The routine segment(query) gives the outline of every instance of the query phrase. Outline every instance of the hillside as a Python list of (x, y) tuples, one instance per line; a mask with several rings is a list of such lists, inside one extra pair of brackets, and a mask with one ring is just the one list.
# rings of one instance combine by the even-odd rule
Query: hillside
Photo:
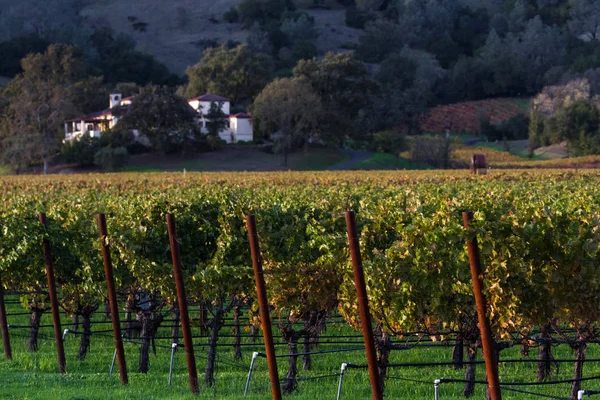
[(430, 109), (428, 113), (421, 124), (421, 128), (424, 132), (435, 133), (441, 133), (445, 132), (446, 126), (450, 123), (452, 132), (461, 133), (480, 134), (479, 119), (482, 114), (489, 116), (492, 123), (506, 120), (518, 114), (522, 114), (527, 112), (529, 101), (528, 99), (514, 98), (496, 98), (483, 100), (458, 103), (438, 106)]
[[(239, 3), (239, 0), (179, 0), (166, 2), (154, 0), (133, 0), (125, 2), (114, 0), (104, 0), (87, 5), (78, 13), (88, 27), (109, 26), (117, 32), (127, 33), (136, 41), (138, 50), (154, 55), (156, 59), (168, 66), (173, 73), (182, 74), (189, 65), (193, 65), (200, 59), (204, 47), (208, 44), (223, 44), (229, 41), (246, 42), (249, 33), (237, 23), (228, 23), (222, 20), (223, 13)], [(348, 42), (357, 43), (361, 30), (346, 27), (344, 9), (340, 8), (327, 10), (300, 8), (315, 18), (315, 29), (317, 33), (317, 49), (321, 55), (331, 50), (335, 51), (342, 50), (343, 45)], [(143, 30), (134, 28), (134, 24), (147, 24)]]

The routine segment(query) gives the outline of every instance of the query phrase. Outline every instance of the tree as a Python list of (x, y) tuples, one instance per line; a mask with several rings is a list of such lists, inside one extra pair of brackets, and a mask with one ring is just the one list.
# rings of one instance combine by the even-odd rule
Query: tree
[(574, 79), (563, 86), (553, 86), (545, 87), (543, 91), (533, 99), (532, 116), (529, 128), (530, 153), (537, 147), (545, 145), (560, 143), (566, 141), (573, 155), (600, 154), (600, 100), (598, 96), (593, 96), (589, 82), (586, 78)]
[(392, 128), (400, 135), (404, 132), (411, 134), (416, 133), (420, 118), (434, 99), (434, 89), (445, 75), (445, 71), (441, 68), (434, 56), (426, 52), (405, 47), (401, 52), (392, 54), (383, 62), (380, 69), (375, 78), (379, 85), (379, 91), (372, 101), (373, 110), (370, 125), (376, 130)]
[(238, 6), (239, 17), (243, 27), (247, 29), (257, 22), (262, 26), (273, 20), (279, 21), (282, 14), (286, 9), (287, 3), (283, 0), (242, 0)]
[(220, 132), (226, 129), (228, 124), (228, 118), (226, 114), (222, 110), (222, 102), (211, 102), (209, 110), (205, 113), (202, 114), (205, 119), (206, 129), (209, 136), (218, 137)]
[(114, 129), (116, 132), (137, 130), (148, 138), (150, 145), (154, 151), (162, 154), (180, 151), (185, 151), (200, 138), (200, 131), (196, 120), (197, 114), (184, 98), (175, 95), (170, 88), (150, 85), (143, 88), (140, 93), (133, 100), (131, 106), (128, 110), (117, 110), (116, 113), (123, 113)]
[(566, 54), (566, 37), (557, 27), (545, 25), (539, 16), (537, 16), (527, 22), (525, 29), (520, 35), (508, 35), (509, 52), (513, 66), (514, 72), (518, 78), (515, 82), (521, 80), (525, 82), (523, 90), (527, 93), (534, 93), (540, 90), (544, 84), (544, 76), (552, 67), (563, 65)]
[(2, 54), (2, 58), (0, 61), (0, 75), (10, 77), (14, 76), (22, 71), (20, 61), (30, 53), (42, 53), (45, 51), (49, 44), (46, 40), (42, 39), (35, 35), (26, 35), (7, 41), (0, 42), (0, 54)]
[(448, 73), (448, 79), (446, 83), (446, 87), (442, 90), (444, 97), (444, 101), (449, 102), (454, 102), (464, 100), (470, 100), (481, 99), (486, 97), (484, 84), (489, 80), (488, 68), (483, 60), (478, 57), (461, 57)]
[(589, 100), (585, 100), (575, 102), (558, 112), (549, 122), (544, 125), (545, 131), (545, 135), (558, 141), (566, 140), (572, 155), (577, 156), (596, 154), (600, 154), (600, 134), (599, 130), (600, 122), (600, 115), (597, 104)]
[(558, 28), (545, 25), (539, 16), (526, 22), (524, 31), (517, 33), (509, 33), (504, 39), (500, 38), (494, 30), (490, 31), (485, 45), (479, 52), (479, 57), (490, 74), (489, 78), (484, 81), (484, 88), (487, 95), (507, 95), (512, 96), (538, 92), (543, 87), (546, 74), (554, 67), (562, 66), (565, 60), (566, 38)]
[(314, 17), (311, 17), (305, 13), (302, 13), (294, 17), (285, 19), (282, 23), (281, 28), (281, 32), (285, 34), (290, 42), (294, 42), (297, 40), (311, 40), (315, 38), (316, 34), (314, 27)]
[(208, 93), (213, 93), (227, 97), (235, 104), (249, 104), (271, 79), (274, 66), (270, 56), (260, 53), (254, 53), (244, 44), (231, 49), (224, 46), (217, 48), (210, 48), (206, 50), (200, 62), (186, 70), (189, 81), (185, 93), (188, 98)]
[(324, 110), (318, 125), (320, 138), (340, 145), (347, 136), (351, 136), (358, 130), (356, 121), (360, 111), (368, 105), (370, 95), (374, 89), (374, 83), (370, 78), (366, 66), (350, 53), (336, 54), (330, 52), (322, 59), (301, 60), (293, 70), (294, 77), (306, 82), (319, 97)]
[(275, 80), (265, 87), (255, 100), (251, 107), (251, 111), (259, 126), (262, 131), (273, 133), (277, 151), (284, 155), (284, 166), (287, 166), (288, 152), (298, 143), (308, 139), (317, 127), (321, 106), (320, 100), (308, 84), (297, 78), (285, 78)]
[(512, 62), (509, 47), (506, 40), (502, 40), (498, 35), (494, 29), (489, 34), (485, 44), (480, 51), (480, 59), (490, 75), (483, 83), (483, 87), (486, 95), (509, 94), (511, 88), (515, 81), (515, 73)]
[(119, 82), (133, 82), (139, 85), (145, 85), (151, 83), (159, 85), (171, 85), (180, 83), (180, 78), (170, 72), (165, 65), (155, 60), (153, 56), (135, 50), (135, 41), (130, 37), (122, 33), (117, 35), (109, 28), (102, 28), (97, 30), (90, 36), (91, 44), (96, 50), (98, 61), (95, 63), (102, 72), (107, 83), (116, 84)]
[(250, 50), (254, 52), (267, 54), (271, 54), (273, 51), (273, 45), (271, 41), (268, 33), (264, 31), (260, 25), (256, 22), (249, 28), (249, 34), (247, 40), (247, 44)]
[(79, 107), (75, 104), (77, 87), (87, 77), (86, 64), (74, 47), (63, 45), (50, 45), (44, 54), (31, 54), (22, 60), (23, 73), (19, 74), (7, 87), (5, 94), (10, 102), (7, 112), (9, 131), (2, 146), (4, 150), (3, 158), (6, 162), (19, 168), (27, 164), (41, 160), (44, 164), (44, 173), (48, 173), (48, 164), (51, 157), (57, 153), (61, 142), (63, 121), (77, 112)]
[(395, 51), (399, 51), (407, 43), (401, 26), (393, 22), (385, 20), (376, 20), (367, 24), (364, 35), (359, 38), (359, 45), (357, 50), (357, 54), (363, 61), (372, 63), (381, 62), (388, 55)]
[(513, 8), (509, 14), (508, 19), (508, 27), (510, 32), (514, 34), (521, 32), (524, 28), (526, 23), (527, 17), (527, 6), (526, 1), (522, 0), (517, 0)]
[(574, 7), (571, 9), (570, 18), (568, 22), (568, 26), (572, 33), (579, 37), (584, 37), (590, 40), (597, 40), (600, 36), (600, 2), (593, 0), (577, 0)]

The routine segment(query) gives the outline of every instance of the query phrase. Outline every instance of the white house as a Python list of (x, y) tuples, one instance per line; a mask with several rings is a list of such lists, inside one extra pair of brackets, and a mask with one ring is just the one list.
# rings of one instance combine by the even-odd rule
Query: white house
[(214, 95), (210, 94), (206, 94), (192, 99), (187, 100), (191, 107), (195, 110), (200, 113), (206, 113), (210, 109), (211, 103), (221, 103), (221, 110), (224, 114), (229, 115), (230, 113), (230, 100), (224, 97)]
[[(236, 143), (240, 141), (253, 141), (253, 133), (250, 114), (241, 113), (230, 115), (230, 100), (226, 98), (211, 94), (206, 94), (201, 96), (188, 100), (188, 104), (198, 113), (198, 122), (205, 133), (206, 120), (203, 115), (207, 113), (212, 103), (216, 103), (220, 105), (222, 111), (229, 119), (226, 129), (219, 133), (219, 137), (229, 143)], [(112, 112), (113, 108), (118, 106), (127, 107), (131, 105), (134, 96), (123, 98), (120, 93), (113, 93), (109, 95), (109, 108), (105, 110), (70, 120), (65, 121), (64, 125), (65, 133), (65, 141), (69, 141), (80, 138), (84, 135), (88, 135), (92, 137), (100, 137), (101, 133), (106, 130), (114, 127), (118, 121), (118, 117), (114, 116)]]

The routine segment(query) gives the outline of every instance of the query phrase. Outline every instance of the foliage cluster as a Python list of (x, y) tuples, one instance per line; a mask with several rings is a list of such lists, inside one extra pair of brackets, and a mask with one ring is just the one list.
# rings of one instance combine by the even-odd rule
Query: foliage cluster
[(571, 155), (578, 156), (600, 154), (600, 133), (599, 129), (600, 119), (599, 113), (600, 103), (598, 96), (593, 93), (588, 78), (581, 78), (560, 86), (547, 87), (534, 99), (529, 127), (530, 152), (537, 147), (560, 143), (566, 141)]
[[(244, 218), (249, 213), (256, 213), (270, 303), (292, 355), (300, 338), (318, 331), (316, 323), (337, 308), (350, 326), (360, 327), (342, 211), (350, 208), (357, 211), (363, 262), (374, 320), (378, 327), (378, 341), (389, 335), (399, 341), (406, 332), (421, 332), (425, 338), (452, 331), (472, 347), (478, 341), (465, 242), (466, 237), (477, 236), (480, 245), (489, 315), (495, 337), (531, 345), (535, 327), (548, 325), (557, 329), (573, 328), (578, 340), (596, 340), (596, 307), (600, 290), (595, 270), (600, 256), (597, 231), (599, 212), (595, 199), (599, 196), (598, 173), (504, 173), (483, 178), (470, 176), (466, 173), (422, 173), (268, 174), (264, 176), (211, 174), (155, 175), (136, 180), (133, 175), (110, 176), (101, 181), (94, 177), (66, 177), (50, 182), (41, 178), (5, 178), (1, 182), (5, 200), (0, 207), (0, 271), (9, 289), (44, 294), (39, 241), (46, 236), (54, 240), (56, 273), (65, 296), (84, 290), (94, 295), (84, 301), (101, 302), (104, 298), (97, 233), (93, 218), (98, 209), (108, 214), (109, 236), (103, 239), (111, 245), (118, 289), (132, 300), (131, 308), (143, 325), (159, 324), (175, 299), (164, 214), (176, 215), (188, 297), (211, 304), (212, 322), (206, 326), (218, 337), (224, 313), (252, 299), (253, 291)], [(461, 210), (476, 210), (470, 230), (462, 228)], [(44, 230), (33, 217), (40, 211), (48, 213), (49, 227)], [(26, 307), (45, 307), (42, 295), (28, 299)], [(207, 367), (204, 380), (210, 384), (215, 379)], [(390, 347), (379, 350), (383, 360)]]

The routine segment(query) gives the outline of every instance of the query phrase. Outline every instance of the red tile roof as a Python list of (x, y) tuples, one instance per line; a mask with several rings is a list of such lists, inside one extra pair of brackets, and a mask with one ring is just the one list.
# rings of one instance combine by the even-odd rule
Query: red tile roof
[(251, 117), (252, 116), (246, 113), (236, 113), (238, 114), (230, 115), (229, 118), (246, 119), (250, 119)]
[(221, 101), (225, 102), (226, 101), (231, 101), (227, 98), (211, 94), (206, 94), (188, 100), (188, 101), (192, 101), (196, 100), (201, 101), (214, 101), (218, 102)]
[(81, 122), (79, 121), (89, 122), (102, 121), (106, 119), (100, 117), (105, 117), (112, 116), (112, 114), (111, 109), (107, 109), (102, 111), (93, 113), (77, 118), (69, 120), (64, 121), (67, 122)]

